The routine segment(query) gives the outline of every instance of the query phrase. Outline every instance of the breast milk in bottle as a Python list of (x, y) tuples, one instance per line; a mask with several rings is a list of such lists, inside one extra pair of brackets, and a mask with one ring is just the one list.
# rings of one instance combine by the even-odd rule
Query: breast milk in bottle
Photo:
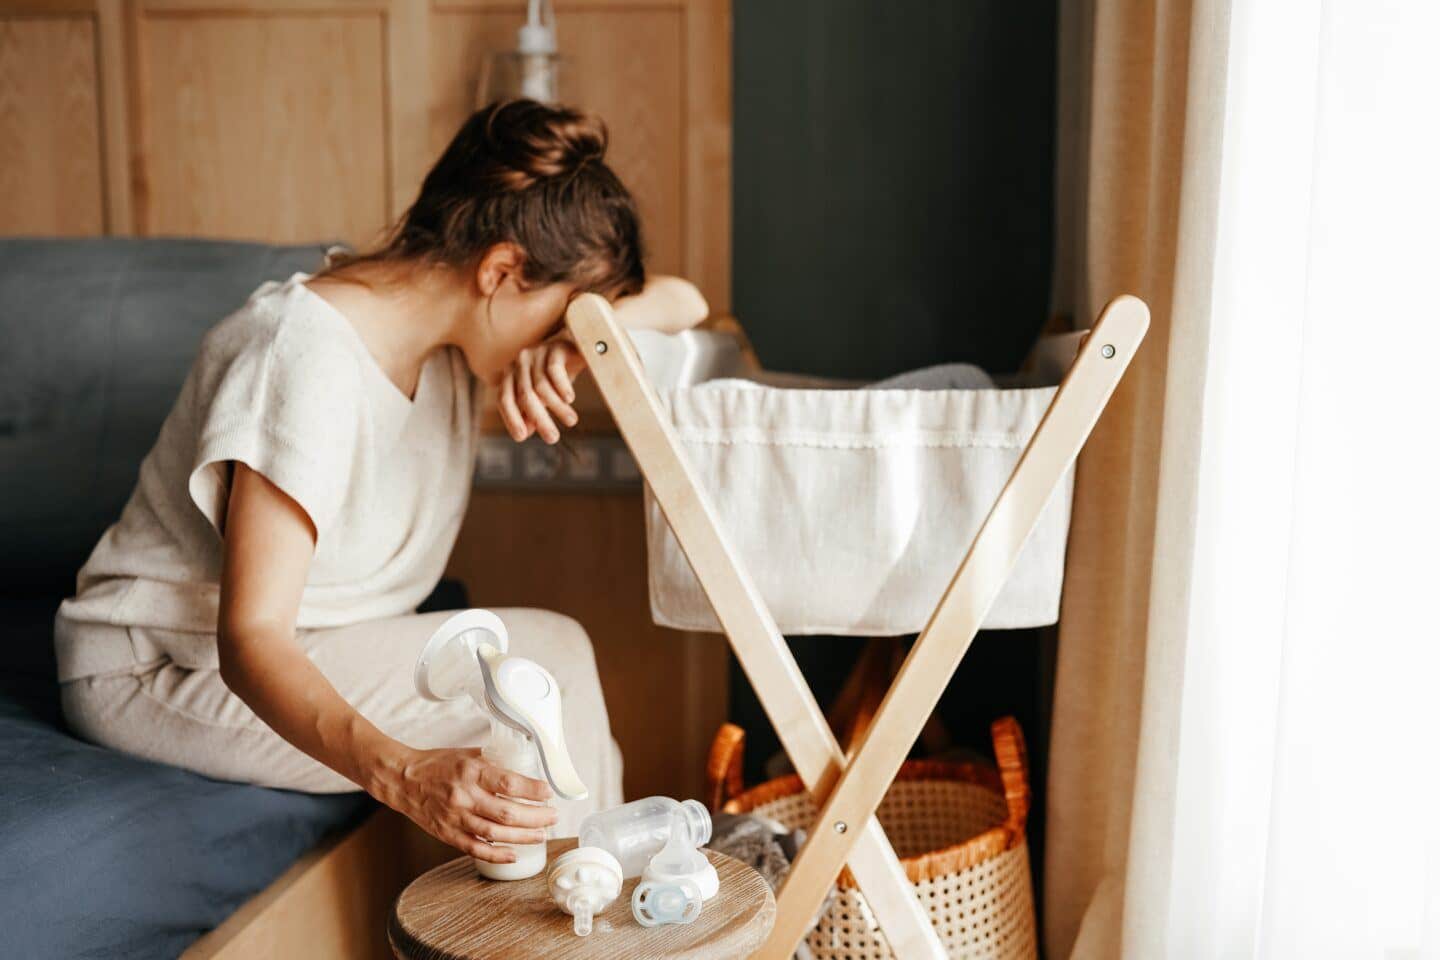
[[(545, 780), (544, 774), (535, 745), (528, 737), (497, 721), (493, 723), (491, 741), (484, 749), (485, 758), (496, 765), (534, 779)], [(547, 862), (547, 844), (543, 842), (535, 844), (519, 844), (495, 843), (500, 847), (507, 847), (515, 853), (517, 859), (512, 863), (493, 863), (476, 859), (475, 864), (480, 875), (493, 880), (517, 880), (535, 876), (543, 871)], [(535, 801), (509, 798), (519, 803), (535, 805)]]

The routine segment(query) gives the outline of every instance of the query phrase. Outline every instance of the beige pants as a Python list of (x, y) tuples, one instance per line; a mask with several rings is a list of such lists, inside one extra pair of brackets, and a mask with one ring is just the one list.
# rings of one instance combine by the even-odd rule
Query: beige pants
[[(62, 651), (83, 651), (87, 659), (109, 664), (105, 673), (72, 679), (60, 686), (64, 713), (72, 729), (85, 739), (143, 758), (183, 767), (214, 778), (315, 793), (354, 791), (358, 786), (291, 745), (262, 722), (223, 682), (218, 671), (213, 636), (72, 622), (57, 620), (57, 645)], [(432, 612), (331, 629), (299, 632), (298, 642), (343, 697), (387, 735), (416, 748), (486, 745), (491, 721), (468, 697), (440, 704), (420, 699), (411, 680), (416, 659), (427, 638), (450, 614)], [(610, 728), (590, 641), (580, 624), (567, 616), (535, 609), (496, 609), (509, 629), (511, 652), (536, 660), (554, 675), (561, 689), (565, 732), (575, 767), (591, 792), (585, 801), (553, 800), (560, 818), (552, 835), (573, 835), (585, 814), (622, 803), (622, 760)]]

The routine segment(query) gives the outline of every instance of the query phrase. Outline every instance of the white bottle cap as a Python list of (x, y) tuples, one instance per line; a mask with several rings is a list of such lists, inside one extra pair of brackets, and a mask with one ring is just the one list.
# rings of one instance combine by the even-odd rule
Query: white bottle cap
[(598, 847), (579, 847), (563, 854), (555, 860), (548, 875), (548, 890), (553, 900), (560, 909), (575, 918), (574, 929), (577, 936), (588, 936), (592, 928), (593, 916), (601, 912), (618, 897), (623, 883), (623, 872), (619, 863), (608, 851)]
[(663, 883), (681, 884), (684, 880), (693, 882), (701, 892), (702, 899), (707, 901), (716, 895), (719, 890), (718, 874), (714, 866), (703, 854), (694, 850), (695, 863), (689, 869), (677, 871), (659, 868), (653, 860), (642, 873), (642, 880)]

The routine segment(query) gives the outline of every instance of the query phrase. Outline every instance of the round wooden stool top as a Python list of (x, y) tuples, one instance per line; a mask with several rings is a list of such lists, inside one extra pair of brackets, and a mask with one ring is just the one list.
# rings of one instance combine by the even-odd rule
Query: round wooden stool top
[[(547, 891), (546, 872), (521, 881), (492, 881), (480, 877), (471, 859), (462, 857), (431, 870), (412, 882), (400, 895), (389, 918), (388, 930), (391, 947), (400, 960), (480, 960), (486, 958), (564, 960), (621, 960), (716, 960), (745, 957), (758, 948), (773, 926), (776, 902), (769, 886), (755, 870), (723, 854), (704, 849), (720, 877), (720, 892), (704, 904), (701, 914), (692, 924), (642, 928), (631, 913), (630, 898), (639, 879), (626, 880), (619, 897), (595, 918), (592, 935), (582, 938), (573, 933), (573, 919), (555, 906)], [(548, 841), (549, 862), (577, 845), (576, 837)]]

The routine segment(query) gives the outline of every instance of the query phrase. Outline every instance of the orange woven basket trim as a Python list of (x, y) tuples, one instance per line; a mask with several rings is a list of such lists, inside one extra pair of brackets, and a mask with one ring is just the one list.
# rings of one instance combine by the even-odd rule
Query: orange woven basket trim
[(790, 774), (758, 785), (735, 796), (724, 805), (723, 812), (730, 813), (746, 813), (758, 806), (805, 791), (803, 782), (797, 774)]
[(902, 859), (902, 866), (913, 884), (961, 872), (972, 868), (1013, 848), (1015, 836), (1004, 826), (992, 828), (966, 841), (943, 849), (912, 857)]
[[(994, 768), (977, 764), (946, 761), (914, 760), (904, 762), (893, 782), (908, 781), (955, 781), (987, 787), (1003, 794), (1004, 786), (1000, 776)], [(790, 774), (757, 785), (734, 796), (721, 808), (728, 813), (745, 813), (757, 806), (804, 791), (803, 783), (797, 774)]]
[(991, 724), (992, 741), (1009, 813), (1007, 824), (1012, 830), (1023, 831), (1028, 817), (1031, 795), (1028, 780), (1028, 760), (1023, 734), (1018, 724), (1013, 717), (1001, 717)]
[(743, 786), (741, 769), (745, 739), (744, 729), (732, 723), (724, 723), (716, 733), (707, 758), (706, 775), (708, 805), (713, 809), (721, 805), (727, 796), (739, 793)]
[(925, 760), (913, 760), (904, 762), (894, 781), (939, 780), (951, 780), (971, 783), (992, 788), (998, 791), (1003, 789), (1002, 778), (996, 769), (987, 765), (965, 762)]

